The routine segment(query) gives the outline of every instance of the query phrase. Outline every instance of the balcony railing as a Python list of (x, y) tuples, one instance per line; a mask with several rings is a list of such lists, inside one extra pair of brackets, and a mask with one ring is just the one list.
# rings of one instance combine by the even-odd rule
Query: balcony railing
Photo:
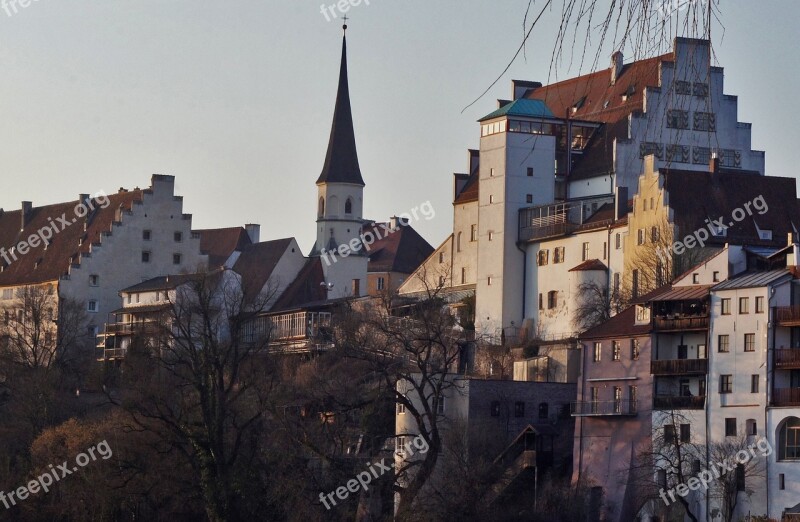
[(109, 335), (117, 335), (121, 336), (137, 334), (146, 334), (150, 335), (165, 331), (164, 330), (164, 323), (157, 321), (141, 321), (137, 322), (115, 323), (106, 324), (104, 334)]
[(772, 402), (773, 406), (800, 406), (800, 388), (775, 388), (773, 393)]
[(248, 342), (256, 342), (267, 338), (276, 343), (294, 343), (300, 341), (307, 341), (323, 337), (330, 331), (331, 321), (331, 314), (327, 312), (299, 312), (270, 316), (260, 316), (245, 326), (244, 338)]
[(651, 375), (679, 375), (706, 374), (708, 371), (708, 359), (678, 359), (676, 360), (659, 360), (651, 361)]
[(657, 410), (688, 409), (686, 410), (700, 410), (704, 409), (705, 403), (705, 396), (655, 396), (653, 399), (653, 408)]
[(637, 413), (637, 401), (625, 400), (612, 400), (610, 401), (575, 401), (571, 403), (571, 416), (635, 416)]
[(549, 237), (564, 235), (571, 232), (587, 222), (601, 206), (607, 203), (613, 203), (614, 197), (601, 196), (566, 202), (520, 209), (519, 214), (519, 241), (531, 241)]
[(709, 326), (709, 318), (706, 316), (680, 317), (673, 318), (656, 316), (654, 319), (653, 326), (656, 331), (676, 331), (699, 330), (706, 330)]
[(775, 349), (775, 367), (781, 369), (796, 369), (800, 368), (800, 349)]
[(783, 307), (775, 307), (775, 316), (779, 326), (800, 326), (800, 306), (787, 306)]

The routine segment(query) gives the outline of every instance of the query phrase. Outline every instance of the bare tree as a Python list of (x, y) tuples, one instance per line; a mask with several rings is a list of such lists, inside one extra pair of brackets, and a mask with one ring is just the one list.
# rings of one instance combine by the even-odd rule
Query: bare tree
[(109, 393), (109, 398), (128, 413), (128, 430), (147, 434), (156, 441), (161, 451), (178, 452), (194, 472), (209, 521), (237, 520), (242, 517), (244, 492), (254, 485), (246, 481), (246, 476), (258, 476), (251, 467), (256, 460), (257, 446), (253, 444), (261, 435), (261, 426), (269, 406), (268, 398), (278, 378), (268, 350), (271, 332), (253, 330), (253, 316), (264, 310), (271, 297), (270, 291), (251, 298), (238, 277), (226, 270), (202, 275), (179, 287), (169, 304), (168, 317), (160, 333), (150, 337), (152, 348), (126, 361), (128, 371), (118, 390)]
[[(754, 482), (759, 482), (762, 486), (766, 475), (765, 459), (755, 458), (755, 453), (751, 451), (755, 445), (749, 442), (746, 436), (726, 437), (721, 441), (713, 442), (709, 448), (709, 462), (718, 467), (721, 476), (711, 483), (710, 496), (718, 501), (723, 520), (732, 520), (741, 494), (749, 496), (754, 493)], [(732, 470), (724, 463), (731, 465), (736, 463)], [(743, 453), (744, 459), (738, 456)]]

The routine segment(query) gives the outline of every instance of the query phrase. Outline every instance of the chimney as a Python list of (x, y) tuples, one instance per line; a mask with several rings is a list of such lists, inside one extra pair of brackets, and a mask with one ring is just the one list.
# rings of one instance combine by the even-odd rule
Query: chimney
[(390, 230), (396, 230), (400, 228), (398, 227), (404, 226), (408, 226), (409, 220), (405, 218), (396, 216), (392, 216), (390, 219)]
[(716, 152), (713, 152), (711, 156), (709, 168), (709, 171), (713, 174), (717, 174), (719, 173), (720, 165), (720, 161), (718, 157)]
[(260, 224), (246, 224), (245, 229), (252, 243), (260, 243)]
[(22, 201), (21, 206), (21, 226), (20, 230), (24, 229), (28, 222), (28, 215), (32, 209), (32, 202), (28, 201)]
[(622, 71), (623, 63), (623, 54), (621, 51), (617, 51), (611, 55), (611, 85), (615, 85), (617, 80), (620, 76)]
[(623, 218), (627, 215), (628, 209), (627, 205), (628, 201), (628, 187), (621, 186), (616, 188), (615, 193), (615, 221)]

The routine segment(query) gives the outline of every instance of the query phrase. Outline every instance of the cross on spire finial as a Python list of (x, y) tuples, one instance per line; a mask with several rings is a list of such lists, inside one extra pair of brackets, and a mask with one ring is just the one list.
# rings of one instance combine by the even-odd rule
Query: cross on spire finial
[(347, 22), (349, 19), (345, 14), (343, 17), (344, 24), (343, 25), (343, 30), (345, 34), (348, 27)]

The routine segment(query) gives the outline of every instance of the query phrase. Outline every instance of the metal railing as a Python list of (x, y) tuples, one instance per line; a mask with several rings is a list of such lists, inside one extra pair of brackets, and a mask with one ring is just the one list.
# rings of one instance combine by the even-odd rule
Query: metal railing
[(658, 396), (658, 395), (653, 398), (653, 408), (658, 410), (686, 409), (691, 410), (702, 410), (705, 406), (705, 396)]
[(706, 374), (708, 371), (708, 359), (678, 359), (676, 360), (657, 360), (651, 361), (651, 375), (677, 375), (700, 374)]
[(709, 316), (677, 317), (673, 318), (656, 316), (653, 323), (654, 329), (658, 331), (663, 331), (674, 330), (678, 331), (683, 330), (701, 330), (708, 329), (709, 325)]
[(800, 368), (800, 349), (785, 349), (775, 349), (775, 368)]
[(519, 241), (530, 241), (570, 233), (582, 225), (604, 204), (614, 202), (614, 197), (602, 196), (578, 200), (520, 209), (519, 214)]
[(775, 307), (775, 317), (779, 325), (800, 325), (800, 306), (784, 306), (784, 307)]
[(775, 388), (773, 393), (772, 402), (773, 406), (800, 406), (800, 388)]

